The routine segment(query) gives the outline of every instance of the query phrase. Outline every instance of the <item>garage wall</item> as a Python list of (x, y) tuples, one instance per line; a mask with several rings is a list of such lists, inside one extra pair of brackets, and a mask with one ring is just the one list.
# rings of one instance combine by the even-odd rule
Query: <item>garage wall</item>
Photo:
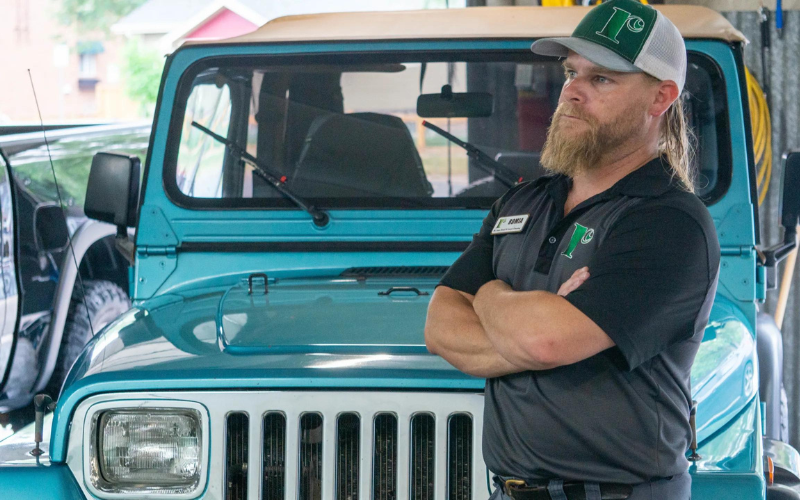
[[(772, 38), (770, 74), (772, 91), (771, 96), (773, 171), (768, 194), (760, 210), (762, 246), (766, 246), (779, 242), (783, 236), (778, 221), (778, 211), (780, 198), (781, 156), (786, 149), (800, 148), (800, 78), (800, 11), (784, 12), (784, 23), (783, 38), (779, 39), (775, 30), (774, 22), (771, 23)], [(784, 380), (789, 402), (791, 444), (797, 448), (800, 443), (800, 294), (798, 290), (800, 279), (800, 267), (795, 272), (783, 326), (784, 352)], [(751, 43), (745, 48), (745, 62), (757, 80), (762, 84), (761, 59), (761, 38), (757, 13), (753, 11), (723, 13), (731, 23), (745, 35)], [(778, 291), (768, 291), (768, 299), (762, 308), (770, 314), (774, 313)], [(777, 275), (782, 276), (782, 266)]]

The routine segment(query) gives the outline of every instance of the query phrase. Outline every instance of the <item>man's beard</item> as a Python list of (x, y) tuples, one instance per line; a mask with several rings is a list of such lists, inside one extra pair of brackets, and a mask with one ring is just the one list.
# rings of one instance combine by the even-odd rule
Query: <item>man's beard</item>
[[(643, 130), (644, 124), (634, 119), (637, 107), (632, 106), (609, 123), (601, 124), (595, 119), (585, 115), (571, 106), (561, 103), (554, 114), (541, 155), (540, 164), (548, 171), (573, 177), (577, 173), (589, 171), (599, 167), (604, 154), (613, 150), (630, 138)], [(588, 127), (580, 132), (564, 129), (565, 122), (571, 120), (563, 115), (573, 116), (583, 120)]]

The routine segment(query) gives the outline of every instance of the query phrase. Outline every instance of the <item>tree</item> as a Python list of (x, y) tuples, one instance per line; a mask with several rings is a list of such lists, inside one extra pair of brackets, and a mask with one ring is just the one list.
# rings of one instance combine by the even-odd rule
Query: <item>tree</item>
[(77, 33), (96, 31), (101, 31), (108, 33), (111, 25), (143, 4), (147, 0), (59, 0), (60, 8), (57, 13), (57, 19), (62, 25), (73, 27)]
[(128, 96), (139, 104), (143, 113), (147, 116), (152, 116), (157, 98), (158, 91), (164, 64), (164, 58), (156, 49), (142, 47), (137, 38), (133, 38), (127, 44), (123, 52), (123, 71), (125, 82), (125, 89)]

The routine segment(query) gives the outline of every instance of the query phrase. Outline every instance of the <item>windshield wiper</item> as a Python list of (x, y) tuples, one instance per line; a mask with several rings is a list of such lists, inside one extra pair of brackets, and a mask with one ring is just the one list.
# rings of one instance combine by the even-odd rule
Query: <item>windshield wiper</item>
[(217, 134), (193, 120), (191, 125), (228, 147), (231, 152), (241, 160), (253, 166), (254, 172), (264, 179), (275, 189), (299, 207), (311, 215), (313, 219), (314, 224), (320, 227), (327, 225), (330, 219), (327, 213), (318, 209), (293, 193), (285, 186), (284, 181), (285, 177), (279, 178), (270, 172), (268, 168), (257, 159), (233, 142)]
[(446, 131), (435, 125), (423, 120), (422, 124), (427, 128), (437, 133), (450, 141), (466, 150), (468, 157), (472, 158), (476, 160), (476, 164), (486, 172), (505, 185), (510, 188), (523, 181), (523, 178), (518, 176), (513, 170), (492, 158), (475, 146), (467, 142), (462, 141)]

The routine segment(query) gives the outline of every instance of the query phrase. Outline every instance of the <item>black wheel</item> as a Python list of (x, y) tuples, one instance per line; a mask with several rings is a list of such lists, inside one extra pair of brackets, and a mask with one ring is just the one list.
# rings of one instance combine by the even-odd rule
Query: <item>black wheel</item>
[[(55, 398), (59, 393), (68, 372), (84, 347), (93, 335), (121, 314), (130, 309), (130, 301), (125, 291), (115, 284), (108, 281), (96, 280), (98, 281), (84, 281), (85, 301), (79, 284), (77, 282), (71, 299), (70, 310), (65, 324), (56, 365), (46, 391)], [(91, 316), (91, 327), (89, 322)]]

